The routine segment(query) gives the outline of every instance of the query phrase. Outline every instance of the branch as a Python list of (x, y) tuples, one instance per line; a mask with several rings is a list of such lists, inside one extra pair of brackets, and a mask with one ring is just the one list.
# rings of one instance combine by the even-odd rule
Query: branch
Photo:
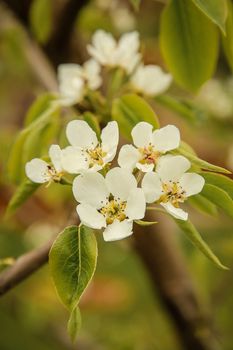
[[(165, 223), (156, 224), (156, 230), (154, 225), (144, 228), (135, 225), (134, 246), (138, 253), (149, 274), (155, 290), (159, 294), (164, 305), (172, 319), (178, 331), (182, 343), (185, 349), (194, 350), (215, 350), (219, 349), (209, 315), (204, 310), (197, 296), (198, 295), (186, 268), (186, 263), (175, 238), (174, 232), (170, 232), (170, 228), (165, 226)], [(154, 213), (150, 212), (148, 216), (148, 221), (155, 221)]]
[(48, 261), (48, 257), (49, 251), (53, 242), (54, 241), (50, 241), (43, 246), (37, 249), (35, 249), (23, 255), (17, 259), (14, 265), (8, 268), (0, 274), (0, 296), (2, 296), (28, 277), (32, 274), (42, 266)]
[[(56, 19), (54, 28), (48, 42), (44, 45), (42, 47), (48, 57), (55, 67), (59, 64), (67, 61), (70, 56), (71, 45), (71, 41), (72, 35), (77, 17), (81, 10), (90, 0), (67, 0), (61, 8), (58, 14), (56, 14)], [(13, 13), (24, 26), (31, 35), (32, 35), (30, 28), (30, 20), (29, 16), (30, 6), (32, 1), (30, 0), (14, 1), (16, 0), (1, 0)], [(75, 55), (78, 56), (78, 51)]]

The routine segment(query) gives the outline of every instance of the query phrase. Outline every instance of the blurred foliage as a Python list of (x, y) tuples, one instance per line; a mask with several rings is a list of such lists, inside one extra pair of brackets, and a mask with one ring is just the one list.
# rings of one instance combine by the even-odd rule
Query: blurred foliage
[[(159, 297), (154, 295), (147, 275), (136, 254), (123, 242), (107, 244), (99, 237), (99, 256), (96, 275), (81, 303), (83, 324), (77, 345), (72, 346), (67, 336), (65, 327), (67, 314), (58, 301), (47, 266), (0, 300), (0, 350), (7, 350), (48, 350), (91, 349), (102, 350), (181, 350), (175, 331), (162, 306)], [(196, 96), (175, 85), (171, 88), (172, 100), (168, 98), (163, 101), (155, 100), (154, 104), (163, 126), (169, 121), (182, 128), (183, 138), (193, 146), (200, 157), (221, 166), (233, 166), (227, 159), (232, 141), (233, 123), (233, 97), (232, 78), (229, 67), (232, 67), (232, 15), (227, 18), (226, 29), (228, 41), (222, 33), (223, 48), (219, 46), (220, 54), (214, 79), (207, 82)], [(25, 54), (25, 38), (22, 29), (7, 17), (5, 10), (0, 9), (0, 193), (0, 214), (2, 218), (7, 204), (14, 190), (10, 184), (6, 167), (10, 147), (23, 123), (26, 112), (32, 101), (45, 89), (39, 84)], [(16, 257), (46, 241), (63, 227), (74, 208), (69, 189), (54, 184), (45, 191), (43, 185), (36, 193), (10, 220), (0, 222), (0, 259)], [(165, 66), (159, 48), (158, 39), (160, 16), (164, 6), (161, 2), (147, 0), (141, 1), (140, 12), (135, 11), (128, 1), (95, 0), (84, 8), (77, 19), (76, 33), (83, 56), (86, 57), (85, 45), (94, 30), (100, 27), (118, 35), (122, 32), (139, 28), (144, 43), (142, 49), (147, 63), (155, 63)], [(213, 313), (220, 340), (224, 350), (232, 350), (233, 339), (232, 328), (233, 289), (232, 271), (226, 272), (216, 269), (191, 244), (175, 227), (173, 233), (179, 236), (180, 242), (187, 257), (187, 263), (204, 305), (209, 305)], [(192, 210), (191, 215), (192, 220), (216, 254), (228, 266), (233, 268), (233, 236), (232, 224), (226, 216), (221, 216), (221, 222), (209, 215), (199, 216), (198, 211)], [(40, 41), (46, 42), (51, 30), (48, 23), (43, 28), (39, 26), (46, 1), (38, 0), (33, 3), (41, 11), (32, 10), (31, 17), (36, 35)], [(209, 65), (208, 55), (201, 51), (202, 59)], [(186, 121), (191, 118), (199, 121), (191, 124)], [(43, 150), (33, 149), (41, 155)], [(92, 123), (94, 119), (87, 116)], [(189, 72), (185, 71), (185, 79)], [(59, 3), (54, 0), (52, 5)], [(133, 1), (136, 5), (140, 1)]]

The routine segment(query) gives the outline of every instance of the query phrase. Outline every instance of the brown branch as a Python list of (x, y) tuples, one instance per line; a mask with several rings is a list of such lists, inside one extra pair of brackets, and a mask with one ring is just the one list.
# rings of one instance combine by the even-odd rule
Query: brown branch
[(23, 255), (17, 259), (14, 265), (8, 268), (0, 274), (0, 295), (2, 296), (28, 277), (32, 274), (42, 266), (48, 261), (48, 254), (52, 244), (52, 241), (50, 241), (41, 247), (33, 250)]
[[(58, 64), (66, 62), (70, 56), (72, 34), (74, 29), (76, 20), (78, 15), (83, 7), (90, 1), (88, 0), (67, 0), (56, 15), (56, 19), (54, 22), (54, 27), (51, 35), (47, 43), (41, 45), (44, 51), (51, 61), (56, 68)], [(31, 0), (24, 0), (20, 1), (10, 0), (1, 0), (12, 12), (24, 26), (27, 30), (30, 35), (33, 36), (33, 34), (30, 29), (30, 21), (29, 14), (30, 10)], [(78, 51), (77, 54), (78, 57)]]
[[(203, 308), (198, 299), (196, 291), (186, 267), (186, 263), (178, 245), (175, 236), (170, 227), (166, 227), (165, 223), (161, 222), (155, 226), (151, 226), (146, 228), (135, 227), (134, 242), (134, 246), (147, 270), (153, 285), (155, 289), (159, 294), (164, 305), (172, 319), (178, 331), (182, 343), (185, 349), (194, 350), (215, 350), (219, 349), (214, 332), (213, 327), (210, 321), (210, 317)], [(149, 221), (155, 221), (154, 213), (149, 213), (148, 217)]]

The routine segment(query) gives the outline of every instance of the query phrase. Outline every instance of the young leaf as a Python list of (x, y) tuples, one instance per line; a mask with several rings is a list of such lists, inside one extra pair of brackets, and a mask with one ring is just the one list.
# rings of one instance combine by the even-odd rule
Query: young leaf
[(63, 232), (61, 232), (55, 241), (50, 251), (49, 258), (49, 263), (53, 280), (58, 294), (64, 305), (72, 312), (74, 308), (78, 305), (81, 296), (89, 284), (93, 276), (96, 267), (97, 255), (97, 245), (95, 236), (92, 230), (84, 226), (71, 226), (66, 228)]
[(37, 39), (40, 43), (46, 43), (50, 35), (52, 28), (52, 2), (49, 0), (34, 0), (31, 6), (30, 11), (30, 20), (33, 32)]
[(219, 27), (224, 34), (225, 34), (225, 23), (227, 18), (228, 10), (227, 4), (227, 0), (220, 0), (222, 1), (216, 0), (193, 0), (193, 2), (207, 17)]
[(211, 201), (217, 206), (224, 210), (227, 214), (233, 218), (233, 201), (231, 197), (225, 191), (214, 185), (206, 184), (203, 189), (202, 191), (202, 195)]
[(153, 222), (149, 221), (139, 220), (135, 220), (135, 223), (141, 226), (150, 226), (154, 224), (156, 224), (159, 222), (155, 221), (151, 221)]
[(212, 164), (199, 158), (182, 147), (179, 147), (179, 149), (177, 151), (171, 152), (175, 154), (180, 154), (184, 156), (189, 159), (192, 164), (197, 166), (202, 169), (220, 173), (231, 174), (229, 173), (231, 172), (226, 169)]
[(138, 11), (140, 6), (141, 0), (130, 0), (135, 10)]
[(59, 108), (59, 106), (55, 104), (51, 104), (48, 109), (44, 111), (41, 115), (19, 133), (12, 147), (9, 158), (8, 163), (8, 170), (10, 179), (15, 183), (19, 183), (21, 179), (24, 172), (22, 161), (23, 161), (24, 150), (24, 146), (28, 136), (35, 130), (39, 129), (41, 130), (49, 123), (52, 116)]
[(56, 98), (54, 94), (46, 92), (38, 97), (33, 103), (30, 107), (27, 113), (25, 118), (24, 125), (27, 126), (33, 122), (33, 121), (39, 117), (51, 106), (51, 102), (55, 100)]
[(229, 269), (220, 262), (220, 261), (203, 239), (200, 234), (194, 226), (190, 221), (186, 221), (174, 219), (180, 228), (186, 235), (187, 237), (193, 244), (195, 246), (211, 261), (218, 267), (226, 270)]
[(74, 343), (81, 328), (81, 324), (82, 320), (81, 319), (81, 315), (80, 311), (78, 307), (75, 307), (72, 311), (70, 315), (70, 316), (67, 327), (68, 333), (73, 343)]
[(144, 121), (152, 124), (155, 128), (159, 128), (159, 123), (158, 119), (150, 105), (142, 98), (134, 94), (127, 94), (118, 99), (113, 102), (112, 113), (112, 119), (117, 121), (119, 125), (120, 131), (129, 139), (131, 139), (131, 132), (133, 127), (139, 122)]
[(174, 97), (169, 95), (160, 95), (155, 97), (155, 101), (164, 106), (173, 112), (182, 117), (187, 121), (191, 123), (196, 125), (201, 123), (208, 118), (208, 117), (205, 111), (201, 109), (190, 101), (187, 101), (180, 99)]
[(6, 213), (6, 217), (8, 217), (14, 213), (32, 194), (36, 191), (41, 184), (39, 184), (32, 182), (29, 180), (25, 180), (16, 190), (16, 191), (12, 197), (7, 207)]
[(98, 138), (99, 137), (100, 137), (101, 132), (99, 123), (98, 119), (93, 113), (89, 112), (85, 112), (83, 115), (83, 118), (96, 133)]
[(188, 201), (192, 206), (200, 211), (211, 215), (215, 215), (216, 216), (218, 212), (215, 204), (214, 204), (206, 198), (200, 194), (197, 194), (197, 195), (189, 197)]
[(214, 72), (218, 55), (218, 32), (216, 26), (189, 0), (170, 0), (168, 4), (163, 12), (161, 20), (160, 41), (162, 52), (169, 69), (178, 83), (185, 88), (195, 92), (207, 80), (211, 77)]
[(206, 172), (201, 172), (201, 176), (203, 176), (204, 177), (207, 184), (211, 184), (221, 188), (222, 189), (226, 192), (227, 192), (229, 196), (233, 199), (233, 180), (226, 176), (219, 174), (212, 173)]
[(224, 52), (227, 59), (229, 65), (232, 71), (233, 71), (233, 4), (231, 0), (228, 0), (228, 15), (226, 23), (226, 36), (223, 36), (222, 34), (222, 40)]

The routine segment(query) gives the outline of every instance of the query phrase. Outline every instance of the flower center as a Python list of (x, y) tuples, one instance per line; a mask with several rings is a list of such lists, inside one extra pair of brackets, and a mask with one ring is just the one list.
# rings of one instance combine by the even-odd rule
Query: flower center
[(60, 182), (61, 178), (63, 175), (63, 173), (61, 172), (58, 173), (53, 166), (49, 165), (47, 167), (47, 174), (44, 175), (49, 175), (49, 176), (51, 180), (49, 181)]
[(126, 219), (126, 215), (124, 211), (125, 211), (126, 205), (126, 201), (120, 201), (113, 198), (114, 199), (110, 199), (106, 205), (99, 210), (100, 213), (105, 216), (107, 225), (111, 224), (116, 220), (122, 221)]
[(163, 183), (162, 185), (164, 194), (160, 197), (159, 202), (168, 203), (166, 202), (171, 202), (172, 205), (177, 208), (179, 207), (179, 203), (183, 203), (185, 201), (186, 197), (186, 193), (182, 188), (179, 183), (180, 182), (171, 182), (171, 181), (168, 183)]
[(156, 164), (157, 161), (160, 156), (160, 152), (159, 152), (155, 149), (153, 145), (149, 144), (149, 146), (141, 148), (138, 148), (139, 151), (141, 155), (141, 158), (139, 162), (142, 164)]
[(103, 159), (106, 155), (107, 153), (102, 150), (101, 146), (98, 145), (98, 146), (93, 149), (88, 149), (87, 152), (90, 158), (90, 167), (92, 167), (97, 164), (98, 165), (102, 166), (104, 165), (104, 161)]

